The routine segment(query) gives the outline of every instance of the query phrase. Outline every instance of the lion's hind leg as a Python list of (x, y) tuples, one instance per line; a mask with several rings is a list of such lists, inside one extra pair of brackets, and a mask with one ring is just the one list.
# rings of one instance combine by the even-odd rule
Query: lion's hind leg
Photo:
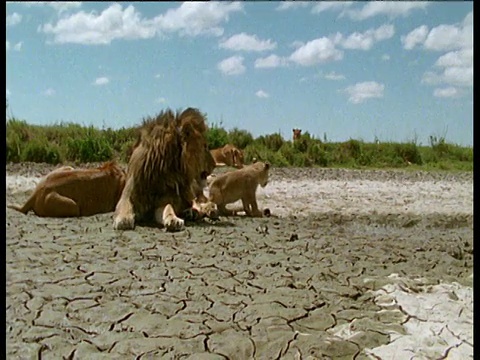
[(43, 214), (38, 214), (40, 215), (52, 217), (76, 217), (80, 216), (80, 209), (77, 203), (73, 200), (67, 197), (61, 195), (56, 192), (51, 192), (45, 197), (44, 202), (44, 209)]
[(185, 229), (184, 220), (177, 217), (173, 208), (171, 204), (168, 204), (164, 207), (160, 207), (155, 210), (155, 219), (157, 222), (165, 227), (167, 231), (171, 232), (180, 231)]

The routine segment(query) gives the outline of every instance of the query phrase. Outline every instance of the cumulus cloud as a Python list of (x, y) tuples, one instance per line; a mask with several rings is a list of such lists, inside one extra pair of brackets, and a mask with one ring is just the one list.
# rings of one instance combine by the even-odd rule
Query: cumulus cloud
[(378, 83), (374, 81), (366, 81), (368, 82), (363, 82), (353, 85), (346, 87), (343, 91), (349, 95), (349, 102), (356, 104), (360, 104), (368, 99), (375, 98), (382, 98), (384, 93), (384, 85)]
[(6, 26), (14, 26), (20, 23), (22, 19), (22, 15), (19, 14), (15, 12), (13, 14), (9, 15), (6, 16)]
[(453, 87), (447, 87), (445, 88), (438, 88), (434, 90), (433, 94), (435, 97), (446, 98), (455, 97), (458, 95), (458, 91), (457, 88)]
[(106, 77), (100, 77), (96, 79), (95, 78), (94, 85), (99, 86), (108, 84), (111, 81)]
[(244, 58), (241, 56), (232, 56), (221, 61), (217, 64), (217, 68), (225, 75), (239, 75), (245, 72), (246, 69), (243, 63)]
[(256, 96), (260, 98), (268, 98), (270, 95), (266, 92), (263, 90), (259, 90), (256, 92)]
[(346, 49), (354, 49), (367, 50), (371, 49), (373, 45), (377, 42), (391, 38), (395, 32), (394, 26), (385, 24), (381, 26), (376, 29), (370, 29), (362, 33), (355, 32), (346, 37), (341, 34), (337, 33), (333, 38), (334, 42)]
[(400, 16), (405, 17), (415, 10), (419, 9), (423, 10), (430, 5), (429, 2), (415, 1), (376, 1), (372, 2), (357, 2), (363, 5), (360, 9), (347, 9), (344, 13), (354, 20), (364, 20), (375, 16), (382, 15), (392, 18), (398, 17)]
[(308, 42), (297, 49), (290, 55), (289, 59), (294, 62), (300, 65), (305, 66), (309, 66), (317, 64), (324, 63), (341, 60), (343, 57), (343, 52), (335, 48), (335, 44), (330, 38), (323, 37)]
[(422, 25), (413, 30), (405, 36), (401, 36), (401, 41), (405, 49), (410, 50), (414, 48), (417, 45), (424, 43), (425, 39), (427, 38), (428, 32), (428, 28), (426, 25)]
[[(442, 24), (429, 30), (427, 26), (423, 25), (413, 30), (401, 39), (406, 50), (411, 50), (418, 46), (425, 51), (431, 51), (444, 52), (433, 65), (432, 69), (425, 72), (422, 78), (422, 83), (432, 85), (445, 84), (447, 87), (437, 91), (434, 96), (446, 97), (444, 89), (449, 89), (451, 94), (452, 88), (456, 86), (461, 87), (473, 87), (473, 12), (469, 12), (461, 22), (457, 24)], [(461, 94), (458, 91), (455, 95)]]
[(288, 60), (282, 57), (280, 57), (274, 54), (268, 56), (263, 58), (259, 58), (255, 60), (254, 65), (255, 68), (274, 68), (283, 66), (287, 66), (288, 62)]
[(40, 27), (40, 31), (53, 35), (55, 43), (102, 44), (108, 44), (115, 39), (139, 39), (152, 38), (155, 34), (155, 29), (146, 21), (139, 14), (132, 5), (124, 9), (121, 4), (115, 3), (97, 15), (93, 12), (89, 13), (82, 11), (62, 18), (54, 25), (49, 23)]
[(228, 21), (231, 13), (237, 12), (243, 10), (243, 5), (239, 2), (183, 2), (178, 8), (169, 10), (163, 15), (158, 16), (154, 19), (154, 23), (158, 26), (160, 30), (171, 32), (178, 32), (182, 35), (196, 36), (204, 34), (206, 35), (221, 36), (224, 31), (220, 24)]
[(243, 32), (238, 34), (234, 35), (220, 43), (219, 47), (231, 50), (240, 51), (252, 51), (259, 52), (267, 50), (271, 50), (275, 49), (277, 44), (269, 39), (267, 40), (261, 40), (255, 35), (249, 35)]
[(124, 9), (122, 4), (116, 3), (111, 5), (100, 13), (80, 11), (61, 18), (55, 23), (47, 23), (40, 27), (40, 31), (52, 36), (55, 43), (73, 43), (93, 45), (98, 44), (108, 44), (117, 39), (146, 39), (166, 33), (177, 33), (181, 35), (195, 36), (200, 35), (210, 35), (219, 36), (223, 34), (223, 29), (220, 25), (229, 20), (230, 13), (242, 10), (242, 4), (237, 2), (224, 3), (220, 2), (184, 2), (178, 7), (167, 11), (151, 19), (145, 19), (131, 4)]

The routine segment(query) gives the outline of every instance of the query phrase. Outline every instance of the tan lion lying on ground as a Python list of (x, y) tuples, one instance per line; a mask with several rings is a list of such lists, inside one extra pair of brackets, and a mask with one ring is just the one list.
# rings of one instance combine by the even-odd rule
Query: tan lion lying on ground
[(219, 215), (236, 215), (235, 211), (226, 209), (226, 205), (242, 199), (243, 208), (248, 216), (257, 217), (263, 217), (262, 213), (258, 208), (256, 197), (256, 192), (258, 185), (265, 187), (268, 183), (270, 163), (258, 162), (246, 166), (241, 169), (229, 172), (216, 176), (211, 183), (209, 187), (209, 200), (218, 206)]
[(228, 166), (232, 167), (241, 168), (244, 166), (244, 156), (243, 151), (237, 148), (231, 144), (227, 144), (220, 148), (210, 150), (211, 154), (214, 159), (217, 166)]
[(215, 167), (215, 162), (210, 153), (207, 146), (206, 135), (207, 128), (204, 117), (197, 109), (189, 108), (181, 112), (173, 113), (170, 109), (160, 113), (157, 117), (144, 120), (139, 136), (129, 160), (125, 187), (116, 208), (114, 220), (114, 228), (119, 230), (134, 229), (136, 222), (154, 220), (169, 231), (176, 231), (184, 229), (184, 220), (178, 216), (194, 211), (203, 214), (209, 211), (216, 212), (216, 206), (210, 203), (204, 204), (197, 203), (195, 199), (205, 183), (207, 177)]
[(125, 172), (112, 160), (95, 169), (75, 169), (69, 166), (65, 166), (54, 170), (45, 176), (39, 183), (32, 194), (23, 207), (8, 204), (8, 207), (26, 214), (31, 210), (37, 215), (43, 217), (69, 217), (88, 216), (96, 214), (110, 212), (114, 210), (125, 183)]

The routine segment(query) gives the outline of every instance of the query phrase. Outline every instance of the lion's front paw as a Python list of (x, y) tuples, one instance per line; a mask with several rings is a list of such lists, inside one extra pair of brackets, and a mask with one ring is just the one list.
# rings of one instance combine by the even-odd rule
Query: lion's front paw
[(164, 225), (167, 231), (171, 232), (180, 231), (184, 229), (185, 227), (184, 222), (185, 221), (177, 217), (171, 217), (165, 221)]
[(115, 217), (114, 222), (114, 229), (117, 230), (130, 230), (134, 229), (135, 225), (134, 220), (134, 216), (120, 216), (120, 215)]

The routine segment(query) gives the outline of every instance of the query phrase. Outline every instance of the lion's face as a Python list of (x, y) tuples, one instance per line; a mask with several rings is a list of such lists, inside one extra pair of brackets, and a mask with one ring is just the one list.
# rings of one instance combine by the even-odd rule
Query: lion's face
[(190, 129), (185, 132), (185, 136), (183, 142), (183, 159), (185, 168), (191, 179), (202, 180), (212, 173), (216, 165), (215, 161), (209, 150), (205, 136), (199, 132), (193, 129)]
[(256, 167), (259, 171), (258, 181), (260, 186), (264, 187), (268, 184), (269, 178), (269, 172), (270, 164), (267, 162), (258, 162), (250, 166)]
[(242, 168), (244, 164), (244, 156), (243, 151), (236, 148), (233, 151), (233, 162), (234, 166), (238, 168)]

